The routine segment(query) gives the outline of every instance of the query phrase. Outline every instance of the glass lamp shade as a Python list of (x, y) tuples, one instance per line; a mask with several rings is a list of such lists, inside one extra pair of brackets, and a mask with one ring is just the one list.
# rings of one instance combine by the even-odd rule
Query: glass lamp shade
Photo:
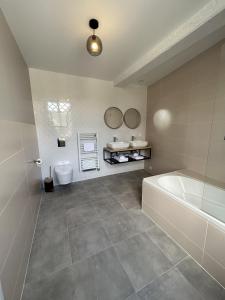
[(95, 56), (97, 56), (101, 54), (102, 52), (102, 44), (101, 40), (98, 36), (94, 35), (93, 35), (89, 36), (89, 37), (87, 41), (87, 51), (88, 51), (90, 55)]

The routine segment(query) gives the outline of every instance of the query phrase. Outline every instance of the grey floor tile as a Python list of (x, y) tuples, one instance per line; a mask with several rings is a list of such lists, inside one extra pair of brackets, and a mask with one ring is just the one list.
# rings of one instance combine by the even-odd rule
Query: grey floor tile
[(38, 280), (46, 277), (50, 275), (54, 272), (65, 267), (66, 266), (72, 264), (71, 253), (69, 243), (68, 232), (58, 232), (54, 236), (44, 235), (40, 238), (35, 239), (33, 244), (32, 249), (27, 276), (27, 282)]
[(158, 299), (167, 300), (203, 300), (203, 299), (195, 288), (193, 288), (180, 272), (175, 268), (170, 271), (157, 279), (142, 290), (138, 294), (140, 300), (160, 300)]
[(149, 174), (146, 170), (142, 169), (143, 170), (138, 170), (137, 172), (137, 176), (143, 178), (152, 176), (150, 174), (150, 172)]
[(72, 208), (76, 208), (80, 206), (80, 205), (87, 204), (92, 200), (92, 195), (90, 193), (84, 192), (80, 192), (78, 193), (69, 193), (63, 197), (64, 205), (66, 209), (67, 210)]
[(152, 227), (155, 226), (155, 223), (149, 218), (139, 209), (130, 209), (129, 208), (128, 213), (133, 219), (139, 232), (142, 232), (148, 230)]
[(141, 208), (141, 195), (136, 192), (137, 193), (132, 192), (131, 193), (129, 189), (127, 192), (123, 193), (120, 194), (115, 196), (117, 201), (121, 203), (126, 209), (137, 208)]
[(35, 233), (35, 239), (40, 238), (43, 236), (47, 235), (51, 236), (51, 237), (63, 232), (67, 231), (67, 226), (66, 217), (65, 215), (61, 217), (56, 218), (54, 217), (42, 216), (40, 215), (38, 219), (37, 225)]
[(105, 187), (101, 185), (100, 179), (97, 179), (97, 182), (95, 183), (90, 180), (83, 181), (78, 183), (72, 184), (70, 188), (64, 192), (64, 197), (71, 196), (75, 197), (79, 195), (80, 196), (84, 195), (88, 198), (92, 198), (93, 195), (100, 193), (105, 193), (106, 191)]
[(93, 204), (91, 203), (84, 203), (86, 204), (82, 204), (78, 205), (74, 208), (67, 210), (66, 214), (67, 216), (67, 223), (69, 228), (82, 226), (82, 225), (90, 223), (98, 220), (98, 216), (95, 208)]
[(46, 201), (59, 198), (63, 197), (63, 190), (56, 188), (55, 188), (53, 192), (47, 192), (49, 193), (43, 192), (43, 201)]
[(73, 271), (69, 268), (67, 268), (57, 272), (45, 279), (28, 284), (26, 284), (24, 290), (22, 300), (74, 300), (75, 288), (74, 282)]
[(76, 195), (81, 193), (85, 191), (84, 186), (82, 185), (79, 184), (81, 183), (73, 183), (66, 188), (65, 189), (63, 192), (63, 197), (66, 197), (72, 195)]
[(95, 280), (96, 282), (95, 271), (93, 270), (92, 263), (92, 258), (90, 259), (91, 258), (88, 259), (83, 261), (75, 264), (73, 266), (73, 271), (74, 281), (75, 291), (73, 300), (98, 300), (98, 298)]
[(74, 300), (123, 300), (125, 299), (134, 292), (133, 288), (131, 284), (127, 275), (120, 264), (113, 249), (110, 248), (96, 255), (91, 257), (84, 261), (73, 265), (74, 274), (76, 291), (75, 290)]
[(54, 218), (59, 218), (65, 215), (65, 209), (64, 204), (63, 197), (58, 197), (47, 201), (43, 200), (41, 204), (39, 215), (39, 217)]
[(140, 300), (140, 299), (136, 293), (134, 294), (133, 294), (126, 299), (127, 300)]
[(152, 241), (146, 233), (142, 233), (131, 238), (118, 243), (115, 247), (117, 253), (120, 261), (127, 273), (136, 291), (139, 290), (156, 278), (158, 276), (169, 269), (172, 266), (168, 259), (166, 258), (160, 250)]
[(107, 187), (106, 187), (103, 185), (97, 185), (93, 186), (89, 188), (89, 192), (94, 196), (96, 197), (100, 197), (105, 195), (110, 192)]
[(214, 280), (196, 263), (189, 257), (176, 266), (179, 270), (190, 283), (192, 286), (196, 288), (205, 300), (215, 300), (213, 299), (220, 300), (225, 299), (225, 296), (224, 289)]
[(112, 244), (111, 243), (100, 221), (97, 221), (97, 222), (86, 225), (73, 229), (69, 230), (69, 235), (71, 250), (72, 258), (73, 262), (83, 259), (95, 254), (108, 247)]
[(102, 193), (103, 192), (96, 193), (93, 195), (92, 200), (93, 201), (104, 199), (110, 199), (114, 198), (114, 196), (112, 192), (111, 192), (107, 189), (106, 188), (106, 192)]
[(160, 228), (156, 226), (151, 228), (150, 228), (147, 233), (149, 236), (153, 241), (162, 251), (166, 257), (170, 260), (172, 264), (175, 264), (188, 255), (160, 229)]
[(115, 195), (120, 195), (129, 191), (129, 185), (125, 182), (121, 183), (121, 181), (123, 181), (123, 179), (121, 180), (122, 179), (117, 178), (117, 180), (110, 182), (112, 183), (108, 186), (108, 190)]
[(126, 210), (124, 212), (117, 214), (111, 216), (103, 220), (103, 225), (112, 243), (116, 243), (123, 240), (128, 238), (138, 233), (139, 233), (138, 229), (133, 219)]
[[(44, 194), (27, 275), (26, 283), (22, 300), (90, 300), (128, 300), (155, 299), (170, 300), (225, 299), (225, 291), (189, 257), (181, 261), (174, 270), (169, 268), (185, 256), (182, 250), (175, 244), (147, 217), (140, 211), (142, 179), (150, 175), (143, 170), (113, 175), (75, 183), (65, 188), (58, 187), (54, 193)], [(116, 243), (115, 248), (109, 248), (111, 243)], [(70, 241), (68, 236), (67, 225), (69, 225)], [(75, 263), (72, 265), (71, 252)], [(133, 286), (139, 292), (135, 294)]]
[(99, 218), (106, 218), (111, 216), (112, 215), (117, 214), (123, 211), (124, 209), (119, 202), (118, 202), (111, 196), (105, 197), (100, 197), (93, 201), (96, 210), (98, 214)]

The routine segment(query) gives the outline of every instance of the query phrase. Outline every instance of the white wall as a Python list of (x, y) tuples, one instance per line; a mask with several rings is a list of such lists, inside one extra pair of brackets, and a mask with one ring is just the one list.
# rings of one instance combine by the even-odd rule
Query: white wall
[[(34, 69), (30, 69), (30, 76), (35, 117), (37, 126), (40, 155), (44, 162), (42, 168), (42, 172), (43, 178), (48, 175), (49, 164), (53, 166), (60, 160), (70, 160), (74, 167), (74, 181), (86, 179), (116, 173), (129, 171), (144, 168), (143, 162), (137, 162), (113, 166), (108, 164), (103, 161), (103, 157), (102, 150), (106, 143), (113, 140), (113, 136), (117, 136), (120, 140), (129, 141), (132, 135), (140, 138), (144, 138), (145, 134), (147, 91), (145, 87), (120, 88), (114, 87), (112, 82), (57, 73)], [(82, 132), (93, 131), (97, 131), (99, 135), (100, 149), (99, 153), (100, 157), (100, 171), (79, 172), (77, 138), (77, 132)], [(113, 130), (107, 127), (104, 123), (104, 111), (111, 106), (115, 106), (119, 108), (124, 112), (129, 108), (134, 107), (140, 111), (142, 120), (140, 126), (134, 130), (130, 130), (124, 124), (120, 129)], [(58, 132), (56, 128), (49, 126), (47, 105), (48, 101), (57, 101), (69, 98), (72, 107), (71, 126), (62, 132)], [(57, 138), (60, 134), (68, 136), (65, 148), (57, 148)]]

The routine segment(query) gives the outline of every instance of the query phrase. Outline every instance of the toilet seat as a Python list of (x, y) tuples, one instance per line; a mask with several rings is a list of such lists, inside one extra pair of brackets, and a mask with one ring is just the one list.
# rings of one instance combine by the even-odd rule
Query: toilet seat
[(59, 161), (55, 167), (55, 170), (56, 176), (58, 180), (59, 184), (63, 185), (64, 184), (68, 184), (72, 182), (73, 169), (72, 164), (68, 161)]

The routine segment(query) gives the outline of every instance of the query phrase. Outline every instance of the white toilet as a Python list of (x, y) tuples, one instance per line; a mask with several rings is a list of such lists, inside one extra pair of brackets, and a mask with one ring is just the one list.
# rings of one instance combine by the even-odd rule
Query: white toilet
[(59, 161), (55, 167), (55, 173), (57, 178), (60, 185), (63, 185), (68, 184), (72, 182), (73, 174), (73, 169), (71, 163), (68, 161)]

